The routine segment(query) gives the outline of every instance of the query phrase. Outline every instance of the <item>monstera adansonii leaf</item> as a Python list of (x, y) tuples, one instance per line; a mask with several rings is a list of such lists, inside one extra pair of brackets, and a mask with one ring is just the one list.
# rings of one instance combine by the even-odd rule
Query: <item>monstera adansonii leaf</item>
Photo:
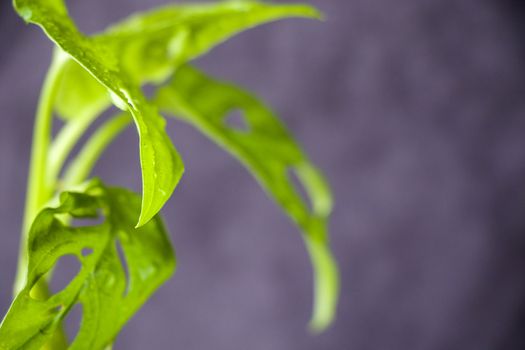
[[(260, 101), (238, 87), (212, 79), (196, 69), (189, 66), (185, 66), (176, 71), (170, 83), (159, 90), (155, 102), (161, 111), (179, 118), (195, 127), (238, 159), (253, 175), (267, 192), (293, 220), (303, 232), (303, 236), (313, 264), (315, 276), (315, 301), (311, 327), (315, 330), (321, 330), (327, 327), (333, 320), (338, 297), (338, 271), (330, 250), (327, 231), (327, 220), (332, 208), (332, 198), (330, 190), (319, 170), (312, 164), (277, 117)], [(228, 118), (231, 114), (241, 112), (246, 126), (242, 129), (228, 124)], [(303, 199), (297, 185), (304, 187), (308, 199)], [(296, 175), (299, 184), (293, 183)]]
[[(43, 209), (35, 219), (30, 231), (28, 246), (29, 260), (26, 285), (17, 295), (0, 327), (0, 349), (40, 349), (51, 337), (74, 306), (81, 303), (82, 318), (79, 330), (69, 349), (102, 349), (111, 344), (123, 326), (161, 284), (171, 276), (175, 268), (175, 258), (165, 227), (158, 215), (142, 227), (135, 229), (136, 217), (140, 210), (140, 196), (126, 190), (106, 187), (99, 180), (94, 180), (75, 191), (63, 192), (59, 197), (57, 205)], [(63, 290), (51, 295), (39, 295), (34, 293), (34, 286), (65, 256), (74, 256), (80, 261), (81, 269)]]

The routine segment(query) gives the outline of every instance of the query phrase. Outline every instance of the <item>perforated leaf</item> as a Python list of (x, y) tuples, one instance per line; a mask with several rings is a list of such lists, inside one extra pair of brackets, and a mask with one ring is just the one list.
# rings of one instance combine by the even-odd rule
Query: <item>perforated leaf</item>
[[(26, 285), (16, 297), (0, 327), (0, 349), (39, 349), (47, 342), (75, 304), (80, 303), (82, 307), (82, 319), (79, 331), (69, 349), (102, 349), (111, 343), (123, 326), (149, 297), (174, 272), (175, 260), (171, 245), (161, 219), (157, 216), (141, 228), (134, 229), (135, 220), (140, 208), (140, 197), (125, 190), (106, 187), (95, 180), (80, 191), (61, 193), (59, 205), (42, 210), (31, 227), (28, 245), (29, 262)], [(33, 288), (56, 264), (58, 260), (67, 255), (75, 256), (81, 262), (81, 269), (63, 290), (47, 298), (32, 292)], [(66, 223), (67, 218), (84, 219), (95, 219), (102, 215), (104, 222), (76, 227)], [(119, 257), (117, 245), (121, 246), (125, 261)]]
[[(257, 179), (268, 193), (274, 199), (302, 230), (304, 238), (314, 266), (316, 286), (315, 291), (316, 297), (311, 325), (316, 330), (323, 330), (333, 319), (337, 302), (338, 286), (338, 274), (336, 265), (330, 252), (326, 225), (332, 206), (332, 200), (330, 191), (320, 172), (312, 164), (294, 141), (284, 126), (264, 104), (238, 87), (211, 79), (195, 69), (185, 65), (177, 71), (172, 81), (157, 94), (156, 102), (161, 110), (178, 117), (194, 126), (240, 160)], [(228, 115), (239, 111), (244, 118), (245, 127), (239, 128), (228, 124)], [(301, 185), (305, 189), (308, 199), (303, 199), (292, 178), (294, 172)]]

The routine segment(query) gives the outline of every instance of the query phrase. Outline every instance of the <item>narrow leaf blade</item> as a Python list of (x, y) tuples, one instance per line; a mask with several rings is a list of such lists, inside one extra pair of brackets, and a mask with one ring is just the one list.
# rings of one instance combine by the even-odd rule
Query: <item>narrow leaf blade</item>
[(164, 81), (179, 66), (207, 52), (220, 43), (241, 32), (256, 26), (281, 19), (295, 17), (320, 19), (321, 15), (315, 8), (306, 5), (290, 4), (270, 4), (254, 1), (241, 1), (237, 0), (203, 4), (180, 4), (170, 5), (144, 13), (133, 16), (109, 28), (96, 37), (102, 42), (110, 43), (116, 47), (115, 51), (120, 55), (123, 69), (137, 81), (158, 83)]
[[(321, 330), (327, 327), (334, 318), (338, 295), (338, 273), (336, 264), (330, 251), (326, 226), (332, 206), (332, 199), (329, 188), (320, 172), (311, 163), (294, 141), (284, 126), (265, 105), (251, 95), (235, 86), (217, 81), (187, 65), (179, 69), (170, 83), (159, 90), (155, 100), (161, 110), (180, 118), (194, 126), (233, 155), (248, 168), (266, 190), (301, 229), (314, 267), (316, 285), (314, 312), (311, 322), (312, 329)], [(239, 130), (227, 124), (227, 116), (235, 111), (242, 111), (249, 130)], [(300, 183), (307, 193), (308, 200), (304, 200), (295, 188), (289, 172), (295, 172)]]

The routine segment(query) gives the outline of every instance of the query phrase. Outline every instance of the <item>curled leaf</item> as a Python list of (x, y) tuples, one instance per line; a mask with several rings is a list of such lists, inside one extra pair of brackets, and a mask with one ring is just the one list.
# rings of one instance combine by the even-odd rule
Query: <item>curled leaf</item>
[[(183, 164), (165, 131), (165, 121), (158, 113), (155, 107), (148, 103), (140, 88), (121, 68), (118, 58), (112, 47), (80, 33), (68, 15), (65, 6), (61, 0), (15, 0), (14, 4), (17, 11), (26, 21), (39, 25), (61, 50), (67, 54), (109, 91), (114, 104), (129, 111), (134, 119), (140, 139), (140, 157), (142, 173), (143, 197), (138, 226), (144, 225), (159, 211), (171, 195), (181, 177), (184, 170)], [(62, 110), (71, 115), (71, 109), (62, 105)], [(94, 94), (99, 102), (99, 90), (95, 90)], [(72, 67), (77, 72), (77, 76), (81, 75), (77, 67)], [(67, 86), (67, 82), (62, 82)]]

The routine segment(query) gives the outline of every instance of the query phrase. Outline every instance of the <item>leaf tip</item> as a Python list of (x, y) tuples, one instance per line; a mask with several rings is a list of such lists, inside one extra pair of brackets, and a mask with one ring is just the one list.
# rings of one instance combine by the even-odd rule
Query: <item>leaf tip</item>
[(145, 225), (151, 220), (155, 217), (162, 207), (162, 206), (165, 202), (165, 200), (164, 200), (160, 202), (161, 204), (157, 206), (148, 205), (146, 204), (148, 201), (143, 194), (141, 209), (138, 221), (136, 225), (135, 224), (135, 229), (137, 229)]
[(149, 211), (141, 210), (141, 212), (137, 223), (134, 228), (137, 229), (147, 224), (156, 214), (157, 213), (153, 213), (152, 215), (151, 211)]
[(336, 298), (333, 300), (327, 302), (327, 305), (323, 305), (323, 309), (316, 308), (311, 318), (308, 326), (309, 330), (312, 334), (319, 334), (323, 332), (333, 324), (335, 317), (335, 309), (337, 302)]
[(328, 247), (313, 240), (307, 240), (307, 245), (313, 263), (315, 284), (315, 293), (313, 314), (309, 326), (310, 331), (315, 334), (321, 333), (329, 327), (333, 322), (335, 318), (339, 295), (339, 273), (337, 264)]
[(323, 12), (320, 11), (320, 10), (313, 6), (307, 5), (302, 5), (301, 8), (302, 15), (309, 18), (316, 19), (322, 21), (324, 21), (326, 18)]
[(322, 12), (316, 8), (313, 8), (312, 6), (312, 18), (322, 21), (325, 21), (326, 19), (326, 15)]
[(308, 328), (312, 334), (319, 334), (325, 331), (334, 321), (336, 312), (337, 300), (338, 299), (337, 292), (337, 287), (318, 286), (318, 290), (321, 288), (332, 289), (331, 297), (323, 296), (325, 297), (316, 296), (314, 311), (309, 323)]
[(317, 319), (312, 318), (310, 322), (309, 321), (308, 329), (312, 335), (318, 335), (323, 332), (327, 329), (331, 322), (332, 321), (327, 320)]

